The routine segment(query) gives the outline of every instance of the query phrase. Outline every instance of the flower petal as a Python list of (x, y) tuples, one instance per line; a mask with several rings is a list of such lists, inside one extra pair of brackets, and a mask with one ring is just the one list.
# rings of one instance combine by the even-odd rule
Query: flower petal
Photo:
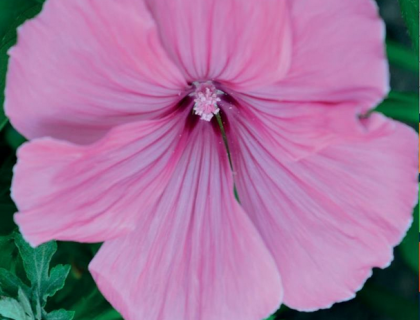
[[(243, 94), (235, 94), (235, 99), (231, 105), (222, 101), (221, 105), (231, 118), (235, 118), (250, 130), (258, 131), (251, 134), (263, 134), (263, 139), (273, 141), (281, 150), (281, 154), (291, 160), (298, 160), (318, 151), (343, 138), (365, 133), (366, 129), (360, 125), (360, 120), (364, 115), (361, 105), (356, 105), (352, 103), (328, 104), (317, 102), (283, 102), (267, 99), (261, 99)], [(248, 119), (250, 126), (242, 120)], [(234, 131), (232, 134), (237, 135)]]
[(389, 75), (384, 47), (385, 27), (379, 16), (377, 6), (373, 0), (292, 0), (291, 5), (291, 17), (293, 33), (293, 56), (290, 69), (286, 77), (274, 85), (260, 90), (255, 94), (265, 98), (269, 97), (286, 101), (308, 101), (331, 102), (356, 101), (362, 102), (365, 110), (374, 107), (387, 93), (389, 89)]
[(169, 184), (156, 207), (144, 213), (136, 230), (127, 236), (106, 242), (90, 265), (90, 270), (101, 291), (126, 320), (179, 320), (230, 320), (234, 319), (249, 320), (260, 320), (276, 310), (280, 305), (282, 294), (280, 278), (275, 264), (254, 227), (233, 197), (233, 184), (225, 149), (220, 136), (216, 136), (207, 123), (199, 122)]
[(179, 99), (179, 94), (187, 85), (181, 73), (168, 57), (161, 45), (155, 24), (142, 1), (130, 0), (115, 1), (111, 0), (51, 0), (46, 2), (42, 13), (19, 29), (18, 44), (10, 50), (9, 70), (7, 80), (5, 110), (13, 125), (28, 138), (47, 136), (79, 143), (91, 143), (103, 136), (109, 129), (117, 125), (140, 119), (153, 119), (169, 111)]
[(291, 35), (288, 4), (286, 0), (271, 0), (265, 1), (251, 0), (247, 1), (239, 0), (148, 0), (149, 7), (158, 24), (162, 42), (170, 56), (183, 71), (187, 79), (191, 81), (204, 80), (216, 80), (237, 90), (245, 90), (252, 87), (266, 85), (282, 78), (285, 74), (289, 66), (291, 54)]
[[(294, 144), (282, 144), (283, 140), (277, 138), (270, 128), (262, 125), (256, 117), (245, 117), (243, 113), (234, 123), (235, 139), (231, 141), (238, 193), (242, 205), (260, 232), (276, 261), (282, 277), (285, 290), (284, 303), (295, 309), (307, 311), (330, 307), (333, 303), (351, 299), (370, 275), (373, 267), (387, 267), (392, 259), (393, 247), (400, 242), (412, 220), (412, 211), (417, 198), (417, 136), (412, 129), (377, 114), (358, 122), (359, 128), (354, 128), (328, 142), (316, 151), (299, 158), (288, 157)], [(300, 123), (283, 121), (279, 126), (290, 129), (292, 134), (299, 136), (295, 141), (303, 141), (301, 132), (295, 129)], [(300, 125), (307, 128), (303, 120)], [(349, 121), (348, 126), (356, 125)], [(300, 148), (297, 142), (295, 149)]]
[(40, 138), (26, 144), (18, 150), (18, 161), (15, 171), (12, 187), (12, 196), (20, 211), (15, 216), (15, 220), (26, 240), (35, 246), (52, 239), (61, 240), (71, 240), (85, 242), (99, 242), (125, 234), (133, 230), (139, 214), (159, 197), (165, 187), (185, 144), (185, 137), (180, 137), (184, 128), (178, 124), (179, 117), (173, 117), (169, 120), (135, 122), (114, 128), (104, 138), (90, 146), (81, 146), (48, 138)]

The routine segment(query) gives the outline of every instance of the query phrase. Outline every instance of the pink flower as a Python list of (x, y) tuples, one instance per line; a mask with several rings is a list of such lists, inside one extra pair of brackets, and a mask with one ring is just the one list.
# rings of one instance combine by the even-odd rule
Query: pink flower
[[(89, 267), (102, 293), (127, 320), (260, 320), (276, 310), (282, 302), (293, 309), (308, 311), (330, 307), (332, 303), (352, 299), (375, 267), (385, 268), (392, 259), (394, 246), (400, 242), (410, 224), (417, 191), (417, 136), (412, 129), (375, 113), (361, 118), (388, 93), (388, 70), (383, 48), (384, 28), (372, 0), (49, 0), (42, 13), (19, 31), (19, 43), (12, 49), (6, 91), (6, 111), (14, 126), (31, 141), (19, 149), (12, 193), (20, 212), (14, 217), (26, 239), (34, 246), (52, 239), (91, 242), (106, 241)], [(233, 163), (232, 173), (216, 116), (223, 120)], [(234, 182), (241, 202), (234, 200)]]

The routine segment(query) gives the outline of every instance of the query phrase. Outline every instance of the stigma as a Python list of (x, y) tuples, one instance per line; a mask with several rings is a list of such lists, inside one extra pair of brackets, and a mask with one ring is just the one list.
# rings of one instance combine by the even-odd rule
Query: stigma
[(200, 117), (201, 120), (209, 121), (216, 115), (220, 112), (218, 104), (221, 100), (219, 96), (225, 94), (216, 88), (211, 81), (203, 83), (194, 82), (196, 88), (194, 93), (192, 95), (194, 98), (194, 103), (193, 112)]

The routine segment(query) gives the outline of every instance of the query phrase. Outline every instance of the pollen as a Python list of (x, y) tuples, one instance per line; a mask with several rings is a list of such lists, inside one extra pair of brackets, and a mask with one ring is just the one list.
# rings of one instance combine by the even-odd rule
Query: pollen
[(223, 94), (223, 92), (219, 90), (210, 82), (204, 83), (195, 83), (196, 89), (193, 94), (194, 98), (194, 105), (193, 110), (196, 115), (200, 116), (200, 120), (210, 121), (213, 117), (213, 116), (218, 114), (220, 110), (218, 104), (221, 100), (219, 96)]

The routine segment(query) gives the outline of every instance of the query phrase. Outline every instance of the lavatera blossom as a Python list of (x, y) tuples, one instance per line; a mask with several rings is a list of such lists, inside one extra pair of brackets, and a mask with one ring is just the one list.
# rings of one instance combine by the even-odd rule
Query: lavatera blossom
[(300, 311), (313, 311), (353, 298), (375, 267), (386, 268), (393, 258), (393, 247), (399, 243), (409, 226), (417, 194), (417, 136), (411, 128), (371, 111), (388, 92), (388, 70), (383, 46), (384, 28), (373, 0), (48, 0), (41, 14), (20, 28), (17, 45), (11, 49), (5, 108), (13, 126), (31, 141), (20, 148), (11, 192), (19, 210), (14, 218), (26, 240), (35, 246), (52, 239), (85, 242), (105, 242), (89, 267), (101, 292), (127, 320), (262, 320), (283, 304)]

